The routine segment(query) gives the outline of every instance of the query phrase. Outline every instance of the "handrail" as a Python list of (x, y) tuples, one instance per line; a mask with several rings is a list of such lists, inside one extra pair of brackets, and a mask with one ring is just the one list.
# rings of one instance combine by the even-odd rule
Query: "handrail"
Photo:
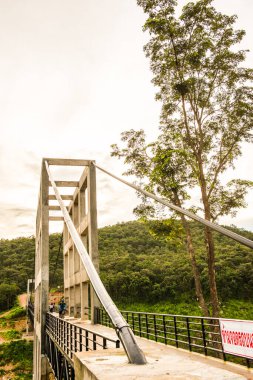
[[(224, 360), (231, 361), (231, 358), (237, 357), (236, 360), (240, 360), (242, 364), (252, 368), (253, 360), (248, 357), (245, 353), (241, 355), (232, 354), (227, 355), (223, 348), (220, 327), (220, 318), (180, 315), (132, 311), (121, 311), (132, 328), (135, 335), (169, 345), (175, 345), (179, 348), (187, 348), (191, 351), (202, 353), (207, 356), (213, 356), (220, 357), (220, 353)], [(98, 316), (98, 320), (100, 324), (110, 327), (111, 322), (106, 313), (102, 308), (98, 308), (97, 312)]]
[(111, 173), (93, 162), (91, 163), (100, 170), (105, 173), (117, 180), (125, 184), (146, 196), (153, 199), (162, 204), (172, 209), (177, 212), (185, 215), (218, 232), (229, 237), (238, 242), (248, 247), (253, 248), (253, 241), (242, 236), (214, 223), (200, 217), (191, 212), (173, 204), (169, 202), (165, 199), (159, 197), (119, 177)]
[[(87, 351), (96, 350), (98, 346), (104, 349), (108, 348), (108, 342), (113, 343), (111, 344), (117, 348), (121, 347), (119, 339), (115, 339), (104, 335), (95, 331), (93, 331), (84, 327), (60, 318), (48, 312), (46, 318), (46, 331), (49, 336), (53, 339), (70, 359), (72, 359), (75, 352), (79, 352), (84, 351), (83, 348)], [(64, 331), (68, 332), (66, 337), (62, 338)], [(100, 341), (96, 339), (101, 337)]]
[(69, 232), (75, 245), (93, 287), (101, 303), (110, 317), (113, 323), (115, 329), (124, 348), (130, 363), (137, 364), (146, 364), (145, 356), (138, 346), (132, 331), (107, 292), (98, 274), (86, 249), (64, 204), (52, 175), (47, 161), (45, 161), (45, 165), (48, 175), (50, 181), (59, 204), (66, 224)]

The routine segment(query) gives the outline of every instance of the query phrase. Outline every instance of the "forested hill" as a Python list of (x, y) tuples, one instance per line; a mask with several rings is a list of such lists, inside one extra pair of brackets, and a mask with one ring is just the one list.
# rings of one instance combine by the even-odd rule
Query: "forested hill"
[[(1, 239), (0, 242), (0, 310), (2, 310), (12, 306), (17, 294), (24, 292), (26, 292), (27, 284), (27, 279), (34, 278), (34, 263), (35, 241), (34, 237), (27, 238), (21, 237), (20, 238), (9, 240)], [(55, 287), (59, 284), (62, 284), (62, 251), (59, 252), (59, 246), (61, 242), (61, 234), (54, 234), (50, 236), (50, 275), (53, 279), (50, 284)], [(56, 267), (56, 259), (58, 263)]]
[[(185, 248), (184, 237), (182, 231), (171, 233), (169, 240), (165, 225), (154, 222), (150, 226), (139, 222), (129, 222), (101, 228), (99, 232), (100, 271), (102, 278), (112, 297), (117, 301), (129, 302), (140, 301), (152, 302), (165, 299), (169, 300), (194, 298), (194, 284), (191, 272), (191, 268)], [(219, 234), (215, 234), (217, 263), (216, 262), (217, 283), (221, 299), (235, 298), (242, 299), (250, 299), (253, 292), (253, 251)], [(7, 302), (11, 303), (15, 294), (26, 290), (27, 279), (34, 277), (34, 237), (9, 240), (0, 240), (0, 308), (5, 307)], [(50, 238), (50, 284), (52, 288), (62, 284), (62, 255), (60, 250), (61, 234), (52, 234)], [(203, 228), (192, 222), (192, 227), (197, 258), (201, 273), (204, 290), (207, 290), (207, 269), (203, 239)], [(253, 233), (233, 228), (233, 230), (253, 240)], [(150, 227), (156, 230), (156, 235), (150, 233)]]
[[(164, 299), (171, 300), (186, 300), (190, 297), (195, 298), (194, 284), (191, 267), (185, 247), (184, 236), (179, 227), (178, 234), (174, 232), (169, 240), (166, 231), (166, 225), (158, 222), (153, 222), (152, 228), (159, 232), (159, 238), (150, 233), (150, 226), (139, 222), (130, 222), (102, 228), (99, 232), (99, 243), (101, 274), (107, 288), (114, 299), (125, 302), (144, 301), (153, 302)], [(215, 233), (216, 256), (216, 266), (217, 284), (220, 296), (223, 300), (232, 298), (245, 299), (251, 299), (253, 291), (253, 251), (246, 247), (222, 235)], [(203, 235), (203, 227), (192, 221), (192, 230), (197, 259), (201, 273), (203, 288), (207, 293), (208, 276)], [(253, 241), (253, 233), (235, 228), (230, 229), (243, 235)]]

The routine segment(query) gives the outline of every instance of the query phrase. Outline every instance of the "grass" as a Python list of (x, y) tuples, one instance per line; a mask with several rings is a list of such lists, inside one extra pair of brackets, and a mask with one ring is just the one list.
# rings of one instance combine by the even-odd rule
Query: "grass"
[(15, 321), (18, 320), (26, 315), (26, 313), (25, 309), (20, 306), (15, 306), (8, 311), (0, 314), (0, 327), (3, 328), (14, 328), (15, 326)]
[[(0, 344), (0, 379), (5, 378), (4, 375), (8, 379), (9, 374), (13, 380), (32, 380), (33, 345), (32, 342), (20, 339), (22, 335), (22, 332), (14, 329), (16, 321), (23, 319), (26, 314), (26, 310), (17, 304), (7, 312), (0, 313), (0, 327), (5, 329), (5, 331), (1, 331), (0, 336), (7, 342)], [(10, 368), (6, 369), (6, 365), (10, 366)]]
[(21, 332), (14, 329), (9, 330), (0, 332), (0, 336), (5, 340), (9, 340), (20, 339), (22, 335)]
[[(32, 367), (33, 347), (33, 343), (28, 341), (22, 340), (13, 341), (8, 343), (4, 343), (0, 345), (0, 366), (5, 366), (6, 364), (10, 364), (14, 365), (14, 369), (12, 371), (16, 374), (14, 379), (27, 380), (31, 380), (32, 376)], [(0, 369), (2, 371), (4, 369)]]
[[(176, 302), (166, 301), (162, 301), (155, 303), (151, 304), (143, 303), (130, 303), (118, 304), (119, 310), (137, 311), (168, 314), (181, 315), (202, 316), (201, 310), (197, 303), (189, 299), (189, 302), (183, 301)], [(249, 301), (241, 300), (230, 300), (221, 303), (220, 317), (225, 318), (238, 319), (253, 320), (253, 302)]]
[(26, 315), (26, 311), (23, 307), (19, 306), (13, 306), (15, 307), (11, 308), (7, 314), (0, 316), (0, 320), (10, 320), (17, 319)]

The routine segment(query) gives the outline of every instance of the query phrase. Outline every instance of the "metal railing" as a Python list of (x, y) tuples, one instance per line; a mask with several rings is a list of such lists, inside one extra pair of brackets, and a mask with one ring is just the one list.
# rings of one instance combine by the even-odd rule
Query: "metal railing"
[[(253, 361), (245, 357), (241, 357), (225, 353), (223, 349), (220, 330), (219, 318), (193, 316), (189, 316), (166, 314), (150, 313), (131, 311), (120, 311), (132, 329), (135, 335), (179, 348), (189, 349), (191, 351), (201, 353), (205, 355), (239, 363), (245, 365), (250, 369)], [(98, 323), (111, 327), (111, 322), (109, 317), (105, 310), (101, 308), (96, 308), (96, 314)]]
[(50, 313), (47, 313), (46, 320), (46, 332), (49, 337), (56, 343), (66, 356), (72, 360), (74, 353), (77, 352), (88, 351), (100, 349), (115, 348), (120, 348), (120, 343), (119, 339), (115, 339), (107, 337), (83, 327), (78, 326), (63, 319), (57, 317)]
[(27, 313), (29, 318), (33, 325), (34, 321), (34, 305), (30, 302), (29, 301), (27, 309)]
[(120, 340), (107, 337), (83, 327), (75, 325), (50, 313), (47, 313), (46, 318), (46, 353), (52, 369), (57, 380), (75, 380), (75, 375), (73, 357), (74, 353), (78, 352), (120, 347)]
[(56, 379), (59, 380), (74, 380), (75, 378), (75, 374), (73, 362), (67, 357), (64, 354), (60, 348), (54, 340), (47, 334), (46, 335), (46, 353), (52, 369)]

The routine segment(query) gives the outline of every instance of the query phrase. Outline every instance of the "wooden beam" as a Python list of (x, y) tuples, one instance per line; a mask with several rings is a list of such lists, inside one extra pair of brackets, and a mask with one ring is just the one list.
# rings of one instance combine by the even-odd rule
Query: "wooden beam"
[[(73, 200), (73, 195), (61, 195), (62, 200)], [(56, 200), (56, 196), (54, 195), (49, 195), (48, 199), (51, 200)]]
[(91, 160), (74, 159), (70, 159), (52, 158), (44, 158), (43, 160), (48, 162), (49, 165), (66, 166), (89, 166), (91, 161)]

